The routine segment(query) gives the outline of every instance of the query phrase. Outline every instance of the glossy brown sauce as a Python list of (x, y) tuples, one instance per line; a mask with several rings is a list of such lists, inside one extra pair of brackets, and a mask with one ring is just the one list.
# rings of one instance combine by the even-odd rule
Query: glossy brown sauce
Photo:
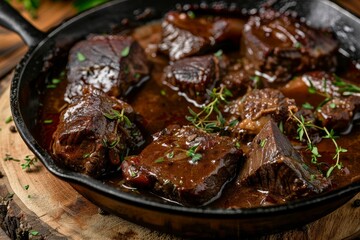
[[(188, 107), (195, 108), (191, 103), (187, 102), (185, 98), (178, 95), (179, 94), (162, 83), (163, 68), (169, 63), (163, 56), (156, 56), (156, 44), (160, 41), (161, 35), (161, 28), (159, 23), (151, 23), (134, 30), (133, 36), (145, 50), (149, 59), (153, 63), (151, 78), (140, 87), (132, 92), (126, 101), (145, 118), (145, 128), (151, 133), (156, 133), (171, 124), (189, 125), (189, 123), (184, 117), (189, 114)], [(64, 100), (64, 94), (67, 83), (66, 78), (66, 74), (62, 68), (61, 71), (54, 72), (47, 81), (51, 82), (51, 79), (55, 77), (62, 81), (54, 88), (44, 88), (43, 101), (43, 106), (40, 112), (39, 127), (39, 138), (44, 148), (50, 149), (52, 135), (56, 128), (61, 110), (67, 105)], [(214, 202), (210, 204), (210, 207), (219, 208), (244, 208), (269, 205), (286, 201), (269, 195), (266, 191), (262, 191), (249, 187), (239, 186), (232, 182), (226, 186), (220, 198)], [(344, 166), (343, 170), (335, 170), (331, 177), (333, 189), (339, 188), (356, 181), (360, 181), (360, 167), (356, 165), (357, 159), (360, 154), (357, 150), (360, 143), (360, 127), (355, 123), (353, 130), (350, 134), (343, 136), (337, 140), (339, 145), (344, 148), (348, 149), (348, 152), (341, 155), (341, 160)], [(334, 163), (333, 156), (335, 150), (331, 142), (326, 140), (322, 140), (318, 147), (322, 156), (320, 161)], [(138, 190), (123, 186), (120, 174), (116, 175), (104, 180), (105, 183), (116, 187), (121, 191), (125, 191), (135, 194), (140, 194)], [(298, 95), (288, 97), (294, 98), (299, 106), (304, 103), (304, 99), (309, 102), (314, 104), (322, 99), (315, 95), (309, 94), (308, 96)], [(346, 77), (352, 76), (350, 80), (355, 80), (360, 76), (360, 72), (357, 68), (350, 64), (349, 71), (340, 74)], [(305, 160), (309, 166), (314, 167), (310, 162), (309, 153), (302, 151)], [(245, 152), (248, 152), (247, 141), (240, 144)], [(239, 52), (230, 53), (231, 57), (239, 58), (241, 57)], [(54, 121), (50, 124), (44, 124), (44, 120), (50, 119)], [(157, 197), (150, 194), (156, 200), (163, 201)], [(148, 195), (150, 193), (140, 193)]]

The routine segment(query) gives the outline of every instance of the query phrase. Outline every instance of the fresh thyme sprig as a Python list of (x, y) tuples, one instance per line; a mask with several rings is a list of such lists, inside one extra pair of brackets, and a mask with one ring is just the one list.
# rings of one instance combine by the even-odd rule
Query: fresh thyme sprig
[(325, 127), (321, 127), (314, 124), (310, 121), (306, 121), (301, 114), (299, 119), (292, 111), (290, 111), (291, 117), (298, 123), (298, 127), (297, 131), (298, 135), (298, 138), (301, 142), (305, 136), (307, 143), (307, 148), (311, 153), (311, 162), (317, 165), (324, 164), (317, 161), (321, 156), (318, 151), (317, 145), (314, 145), (310, 137), (307, 128), (315, 128), (324, 132), (326, 134), (322, 138), (326, 139), (330, 139), (333, 143), (335, 147), (335, 154), (333, 159), (336, 159), (336, 163), (329, 168), (326, 173), (326, 177), (330, 177), (331, 174), (335, 168), (341, 169), (343, 166), (340, 160), (340, 153), (348, 152), (347, 150), (339, 146), (336, 141), (337, 135), (336, 137), (333, 129), (329, 130)]
[(360, 93), (360, 87), (356, 86), (356, 85), (344, 82), (340, 77), (334, 74), (335, 80), (334, 85), (338, 87), (341, 94), (346, 96), (347, 95), (351, 95), (351, 93)]
[(198, 153), (196, 153), (197, 150), (199, 146), (199, 144), (197, 144), (193, 146), (186, 152), (186, 156), (191, 157), (191, 162), (194, 163), (198, 162), (202, 157), (202, 154)]
[(125, 122), (126, 125), (131, 126), (132, 124), (128, 117), (125, 114), (125, 109), (122, 109), (121, 112), (118, 111), (112, 108), (110, 113), (103, 113), (103, 115), (107, 118), (111, 120), (117, 120), (119, 122)]
[[(227, 103), (226, 97), (232, 97), (232, 93), (224, 87), (220, 87), (219, 89), (215, 88), (211, 91), (207, 90), (207, 92), (211, 98), (211, 102), (206, 105), (202, 109), (199, 113), (194, 112), (190, 107), (188, 109), (191, 116), (186, 116), (186, 119), (191, 122), (194, 126), (207, 132), (215, 132), (220, 130), (224, 128), (226, 121), (223, 116), (218, 106), (222, 103)], [(216, 115), (216, 120), (212, 119), (211, 117), (214, 112)]]
[[(165, 152), (165, 155), (156, 159), (154, 162), (155, 163), (162, 163), (166, 161), (166, 159), (170, 160), (174, 158), (178, 154), (182, 154), (180, 155), (184, 157), (180, 157), (182, 158), (176, 157), (176, 160), (182, 160), (188, 157), (192, 158), (188, 161), (192, 164), (195, 164), (200, 160), (203, 158), (202, 154), (198, 152), (199, 147), (200, 143), (196, 143), (188, 149), (184, 149), (179, 147), (181, 146), (176, 146), (176, 148), (172, 149), (169, 151)], [(183, 154), (180, 153), (185, 153), (185, 157)]]
[[(328, 84), (326, 79), (324, 78), (322, 79), (323, 85), (323, 90), (318, 92), (314, 85), (312, 81), (310, 80), (308, 80), (308, 81), (310, 85), (308, 88), (308, 92), (311, 94), (315, 94), (316, 93), (324, 97), (324, 100), (317, 105), (319, 106), (316, 106), (316, 110), (320, 109), (320, 108), (328, 102), (332, 100), (332, 96), (327, 92)], [(304, 108), (312, 106), (310, 104), (309, 105), (305, 105)]]
[(26, 163), (21, 164), (22, 169), (25, 170), (30, 170), (32, 164), (34, 167), (35, 163), (36, 161), (37, 163), (37, 158), (35, 156), (31, 157), (32, 156), (28, 155), (24, 158), (25, 162)]

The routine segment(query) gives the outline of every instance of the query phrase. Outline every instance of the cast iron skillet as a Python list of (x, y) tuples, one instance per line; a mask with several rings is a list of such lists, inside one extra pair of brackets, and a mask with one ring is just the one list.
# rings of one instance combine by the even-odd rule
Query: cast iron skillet
[[(36, 138), (36, 124), (40, 102), (39, 90), (44, 84), (43, 76), (47, 70), (43, 63), (54, 63), (57, 59), (52, 51), (58, 47), (69, 46), (90, 33), (100, 33), (109, 32), (113, 26), (119, 24), (123, 18), (134, 19), (134, 11), (148, 7), (155, 9), (159, 17), (179, 3), (185, 3), (177, 0), (116, 0), (78, 15), (62, 24), (46, 34), (39, 31), (28, 23), (7, 5), (5, 1), (0, 1), (0, 24), (20, 34), (30, 49), (17, 67), (11, 87), (11, 108), (14, 120), (18, 130), (25, 142), (51, 173), (64, 180), (71, 183), (74, 188), (87, 198), (102, 208), (118, 215), (133, 222), (159, 230), (188, 236), (215, 237), (237, 237), (270, 233), (296, 227), (313, 221), (331, 212), (346, 202), (360, 191), (360, 181), (356, 182), (335, 191), (309, 199), (276, 206), (254, 208), (250, 209), (222, 209), (192, 208), (168, 205), (154, 201), (144, 196), (134, 196), (117, 190), (85, 175), (58, 168), (47, 151), (41, 147)], [(333, 29), (341, 44), (341, 52), (356, 60), (360, 60), (360, 20), (348, 12), (331, 2), (324, 0), (315, 1), (311, 0), (295, 1), (279, 0), (273, 7), (281, 10), (292, 9), (308, 19), (314, 27), (329, 27)], [(233, 3), (242, 8), (249, 10), (260, 6), (265, 0), (234, 0)], [(187, 1), (186, 3), (199, 3), (201, 1)], [(213, 1), (206, 1), (210, 6)]]

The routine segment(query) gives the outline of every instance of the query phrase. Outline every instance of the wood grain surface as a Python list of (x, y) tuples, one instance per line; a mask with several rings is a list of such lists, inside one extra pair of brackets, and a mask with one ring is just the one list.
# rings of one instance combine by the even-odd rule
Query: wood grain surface
[[(39, 161), (28, 171), (23, 170), (21, 164), (25, 163), (24, 158), (28, 155), (33, 155), (24, 143), (18, 133), (14, 133), (9, 130), (15, 124), (11, 122), (6, 124), (5, 120), (11, 115), (9, 104), (9, 84), (13, 74), (9, 74), (0, 81), (0, 170), (4, 176), (0, 179), (0, 218), (2, 226), (6, 226), (7, 233), (14, 237), (22, 232), (28, 233), (29, 231), (38, 232), (33, 238), (38, 240), (42, 237), (49, 239), (178, 239), (178, 237), (157, 232), (126, 221), (116, 216), (100, 214), (98, 208), (80, 195), (69, 184), (58, 179), (49, 173)], [(360, 193), (342, 207), (323, 218), (306, 226), (270, 236), (263, 236), (258, 239), (355, 239), (360, 238), (360, 207), (356, 207), (355, 200), (360, 198)], [(52, 10), (41, 9), (38, 20), (33, 23), (38, 26), (42, 25), (45, 29), (74, 13), (70, 3), (55, 7), (47, 1), (43, 1)], [(344, 1), (342, 2), (354, 11), (360, 12), (360, 0)], [(0, 58), (0, 67), (10, 68), (14, 65), (13, 58)], [(22, 47), (12, 52), (8, 50), (10, 56), (21, 56), (26, 49)], [(16, 161), (12, 160), (4, 161), (6, 154), (10, 154)], [(0, 229), (0, 239), (8, 239), (4, 232)], [(47, 14), (47, 18), (43, 18), (42, 14)], [(57, 1), (55, 4), (64, 4)], [(10, 43), (7, 48), (12, 48)], [(5, 210), (2, 206), (8, 206)], [(10, 196), (14, 193), (11, 201)], [(38, 24), (40, 18), (42, 22)], [(0, 29), (0, 39), (2, 39)]]

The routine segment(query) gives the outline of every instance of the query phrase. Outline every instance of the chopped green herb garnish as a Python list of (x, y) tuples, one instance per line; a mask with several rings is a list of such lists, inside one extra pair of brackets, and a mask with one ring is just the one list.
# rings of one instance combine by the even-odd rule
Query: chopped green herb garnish
[(317, 177), (313, 174), (311, 174), (310, 177), (310, 181), (314, 181), (316, 178)]
[(315, 94), (316, 93), (316, 89), (313, 84), (312, 81), (309, 80), (310, 87), (309, 85), (308, 89), (308, 92), (311, 94)]
[(296, 42), (294, 45), (294, 47), (298, 49), (302, 48), (302, 44), (300, 42)]
[(235, 142), (235, 147), (238, 149), (240, 149), (241, 145), (240, 142)]
[(137, 176), (137, 172), (132, 169), (130, 169), (129, 172), (130, 172), (130, 176), (134, 178), (135, 177)]
[(125, 109), (122, 109), (121, 112), (118, 111), (114, 109), (111, 109), (111, 113), (103, 113), (103, 115), (107, 118), (111, 120), (117, 120), (119, 122), (125, 122), (126, 125), (131, 126), (132, 124), (128, 117), (125, 114)]
[(334, 109), (335, 107), (336, 109), (336, 104), (335, 103), (331, 103), (330, 102), (329, 107)]
[(267, 141), (266, 137), (265, 139), (262, 139), (259, 144), (261, 148), (262, 146), (262, 149), (265, 145)]
[(220, 57), (223, 55), (223, 50), (219, 49), (221, 50), (218, 50), (215, 54), (214, 52), (214, 56), (219, 58)]
[(134, 76), (135, 79), (138, 79), (142, 76), (138, 73), (135, 73)]
[(202, 157), (203, 156), (199, 153), (196, 153), (196, 152), (198, 148), (199, 144), (195, 144), (197, 145), (192, 146), (186, 153), (188, 157), (191, 157), (191, 162), (194, 163), (198, 162)]
[(351, 93), (360, 93), (360, 87), (356, 86), (356, 85), (344, 82), (340, 77), (334, 74), (335, 80), (334, 85), (338, 87), (339, 87), (339, 91), (344, 95), (351, 95)]
[(113, 148), (118, 145), (119, 141), (120, 143), (120, 138), (118, 137), (117, 139), (113, 141), (108, 145), (106, 146), (109, 148)]
[(128, 56), (130, 49), (130, 47), (128, 46), (124, 48), (121, 52), (121, 56), (124, 57)]
[(86, 58), (81, 52), (77, 52), (77, 60), (81, 62), (85, 61), (86, 59)]
[(256, 75), (249, 78), (254, 82), (254, 88), (256, 89), (260, 88), (261, 82), (260, 76)]
[(193, 162), (191, 163), (196, 163), (197, 162), (202, 158), (202, 154), (198, 153), (197, 153), (193, 155), (191, 161)]
[(162, 96), (166, 96), (166, 91), (165, 90), (161, 90), (160, 93)]
[(280, 131), (282, 132), (280, 133), (284, 133), (284, 128), (283, 123), (284, 122), (280, 121), (279, 126), (278, 126)]
[(54, 84), (50, 84), (45, 86), (47, 87), (46, 88), (50, 89), (54, 89), (58, 86)]
[(91, 154), (89, 153), (86, 153), (82, 156), (84, 159), (90, 157)]
[(187, 14), (190, 19), (194, 19), (196, 17), (194, 12), (192, 11), (187, 11)]
[(170, 159), (174, 157), (174, 152), (173, 151), (171, 152), (166, 154), (166, 157)]
[(161, 157), (157, 159), (153, 162), (156, 163), (161, 163), (165, 161), (164, 157)]
[(29, 188), (29, 185), (25, 185), (24, 188), (26, 190), (30, 189)]
[(29, 232), (32, 236), (36, 236), (40, 233), (39, 232), (34, 230), (30, 230)]
[(52, 83), (55, 84), (57, 84), (61, 82), (61, 80), (59, 79), (54, 78), (53, 80), (52, 78)]
[(301, 106), (305, 109), (308, 109), (311, 110), (315, 108), (309, 103), (307, 102), (305, 103)]
[(229, 127), (235, 127), (239, 122), (239, 120), (235, 119), (236, 120), (232, 120), (229, 124)]
[(5, 120), (6, 125), (7, 124), (13, 121), (13, 120), (12, 116), (7, 117)]
[(47, 119), (42, 122), (45, 124), (49, 124), (53, 123), (53, 120), (51, 119)]
[(35, 157), (30, 157), (30, 155), (28, 155), (24, 158), (25, 162), (24, 164), (21, 164), (22, 169), (25, 170), (29, 170), (31, 167), (32, 164), (34, 167), (35, 163), (36, 161), (37, 163), (37, 158)]
[[(212, 101), (202, 108), (202, 110), (198, 113), (194, 112), (190, 107), (188, 109), (191, 116), (186, 116), (186, 119), (191, 122), (194, 126), (207, 132), (217, 132), (224, 128), (226, 122), (219, 108), (220, 103), (227, 103), (226, 98), (232, 96), (232, 94), (227, 88), (222, 87), (219, 89), (214, 88), (212, 91), (207, 91), (208, 95), (211, 97)], [(214, 112), (216, 115), (216, 120), (211, 117)]]

